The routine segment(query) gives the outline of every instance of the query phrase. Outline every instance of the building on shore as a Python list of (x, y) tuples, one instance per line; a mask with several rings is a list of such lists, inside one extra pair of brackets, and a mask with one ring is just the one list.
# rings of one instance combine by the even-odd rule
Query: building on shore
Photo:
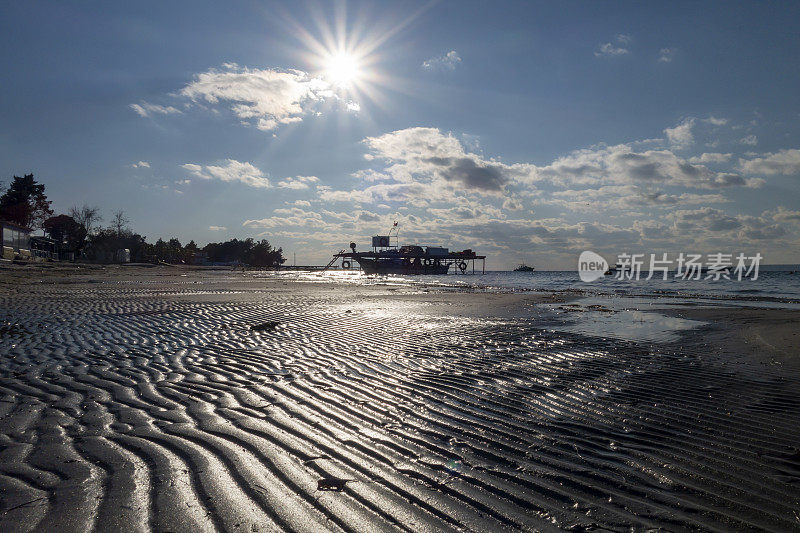
[(50, 238), (42, 236), (30, 236), (30, 250), (33, 258), (40, 260), (58, 260), (58, 245), (56, 241)]
[(30, 236), (32, 229), (9, 221), (0, 220), (0, 227), (2, 235), (2, 259), (13, 260), (17, 258), (26, 259), (31, 259)]

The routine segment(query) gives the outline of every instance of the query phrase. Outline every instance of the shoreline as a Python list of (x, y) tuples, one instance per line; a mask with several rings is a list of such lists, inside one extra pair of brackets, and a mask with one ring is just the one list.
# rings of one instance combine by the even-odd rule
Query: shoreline
[[(678, 332), (682, 342), (711, 344), (721, 355), (772, 364), (782, 364), (800, 371), (800, 317), (800, 308), (759, 307), (758, 302), (773, 303), (780, 299), (751, 297), (735, 299), (724, 297), (711, 301), (704, 297), (697, 303), (689, 296), (678, 294), (640, 295), (632, 294), (619, 296), (588, 293), (575, 289), (557, 290), (501, 290), (459, 285), (425, 284), (424, 278), (408, 283), (391, 279), (377, 279), (365, 285), (335, 280), (299, 280), (281, 277), (260, 277), (256, 279), (246, 276), (260, 271), (253, 270), (236, 279), (224, 280), (229, 284), (240, 284), (251, 289), (254, 282), (269, 285), (314, 284), (327, 288), (337, 285), (360, 295), (376, 291), (399, 301), (425, 303), (429, 310), (438, 305), (437, 313), (454, 313), (458, 316), (537, 319), (554, 326), (562, 318), (542, 310), (543, 305), (567, 304), (565, 309), (587, 313), (606, 313), (626, 308), (625, 301), (647, 300), (650, 308), (639, 307), (639, 311), (706, 323), (698, 327)], [(38, 263), (25, 265), (0, 265), (0, 285), (12, 288), (22, 285), (54, 282), (68, 278), (78, 281), (87, 276), (115, 277), (130, 275), (132, 281), (139, 277), (201, 276), (205, 273), (241, 275), (241, 271), (225, 267), (204, 267), (181, 265), (122, 265)], [(602, 305), (580, 305), (582, 300), (604, 301)], [(780, 303), (793, 304), (793, 300), (785, 300)]]

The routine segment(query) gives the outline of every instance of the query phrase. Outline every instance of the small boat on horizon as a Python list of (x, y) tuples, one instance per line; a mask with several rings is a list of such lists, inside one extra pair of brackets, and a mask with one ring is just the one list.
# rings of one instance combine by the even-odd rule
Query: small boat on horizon
[(523, 262), (518, 265), (513, 271), (516, 272), (531, 272), (535, 271), (535, 268), (527, 265)]

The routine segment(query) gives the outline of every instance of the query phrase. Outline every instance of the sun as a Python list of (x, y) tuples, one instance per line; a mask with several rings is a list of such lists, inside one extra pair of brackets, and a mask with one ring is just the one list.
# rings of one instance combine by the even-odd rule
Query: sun
[(358, 61), (354, 55), (346, 53), (337, 53), (327, 59), (325, 71), (325, 77), (333, 84), (339, 86), (346, 86), (358, 80), (360, 74), (360, 66)]
[(290, 47), (299, 60), (300, 72), (308, 75), (309, 82), (317, 93), (335, 96), (330, 100), (338, 102), (343, 109), (358, 114), (360, 118), (369, 120), (369, 106), (365, 102), (385, 109), (391, 103), (386, 93), (391, 92), (414, 94), (416, 87), (414, 83), (389, 73), (382, 68), (387, 57), (396, 57), (399, 50), (387, 48), (387, 42), (395, 37), (434, 3), (428, 2), (407, 16), (373, 19), (369, 12), (358, 10), (347, 10), (348, 2), (342, 1), (321, 3), (316, 7), (310, 6), (309, 13), (313, 28), (306, 27), (297, 20), (286, 14), (284, 21), (289, 34), (298, 41), (299, 46)]

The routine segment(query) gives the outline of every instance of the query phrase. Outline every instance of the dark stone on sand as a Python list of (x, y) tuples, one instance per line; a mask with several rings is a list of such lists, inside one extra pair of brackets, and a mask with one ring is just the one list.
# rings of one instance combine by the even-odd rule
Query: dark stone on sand
[(252, 326), (249, 328), (253, 331), (265, 332), (268, 331), (273, 331), (278, 328), (279, 322), (269, 321), (264, 323)]
[(318, 480), (318, 491), (342, 491), (345, 487), (348, 480), (340, 478), (332, 477), (326, 477)]

